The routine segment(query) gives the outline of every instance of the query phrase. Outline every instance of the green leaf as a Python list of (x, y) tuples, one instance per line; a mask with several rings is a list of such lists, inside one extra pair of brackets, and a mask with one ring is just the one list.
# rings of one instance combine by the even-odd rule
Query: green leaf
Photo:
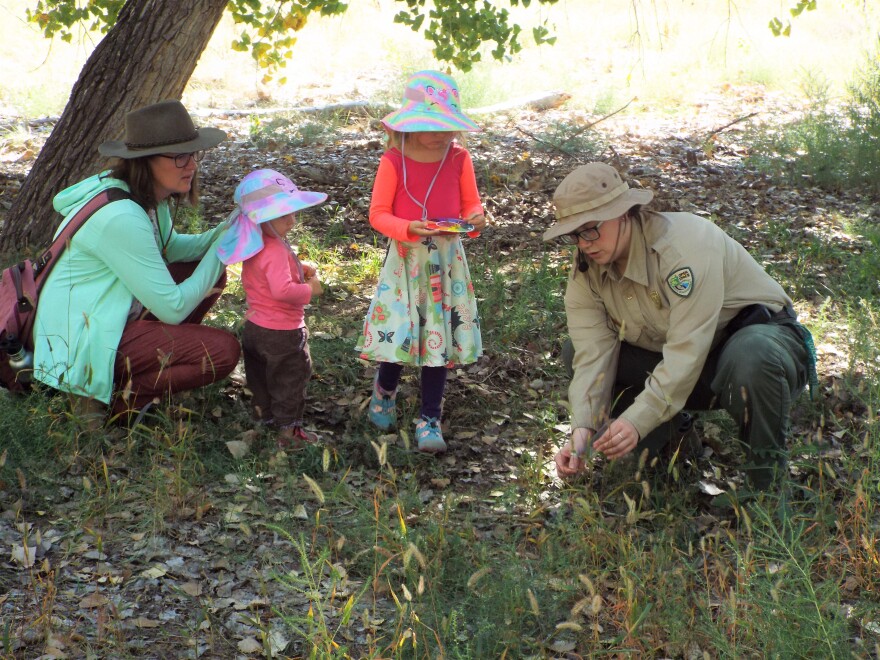
[(768, 26), (774, 36), (778, 37), (781, 35), (783, 26), (781, 22), (778, 18), (775, 17), (770, 21)]

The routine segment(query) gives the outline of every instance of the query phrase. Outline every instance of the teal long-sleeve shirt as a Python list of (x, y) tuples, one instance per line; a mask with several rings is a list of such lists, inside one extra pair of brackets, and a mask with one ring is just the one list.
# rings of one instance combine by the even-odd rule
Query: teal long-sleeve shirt
[[(156, 210), (158, 234), (145, 210), (132, 200), (120, 200), (109, 204), (97, 211), (76, 234), (60, 257), (41, 292), (35, 324), (34, 378), (57, 389), (109, 403), (113, 389), (113, 368), (117, 350), (134, 298), (164, 323), (177, 324), (184, 320), (207, 294), (219, 277), (224, 267), (217, 257), (214, 244), (226, 229), (226, 222), (202, 234), (179, 234), (174, 230), (167, 203), (161, 202)], [(58, 232), (87, 201), (107, 188), (118, 187), (128, 190), (127, 184), (104, 173), (84, 180), (59, 193), (54, 200), (55, 209), (66, 217)], [(178, 285), (169, 274), (166, 262), (200, 261), (192, 276)]]

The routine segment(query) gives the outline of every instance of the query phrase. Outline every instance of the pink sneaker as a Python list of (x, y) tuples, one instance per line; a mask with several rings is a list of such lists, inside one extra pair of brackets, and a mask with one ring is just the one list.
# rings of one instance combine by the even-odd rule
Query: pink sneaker
[(279, 449), (299, 449), (308, 444), (315, 444), (319, 441), (317, 434), (307, 431), (300, 426), (282, 428), (279, 432), (277, 438), (277, 445)]
[(448, 449), (442, 435), (439, 419), (422, 416), (416, 424), (416, 437), (419, 451), (425, 453), (443, 453)]

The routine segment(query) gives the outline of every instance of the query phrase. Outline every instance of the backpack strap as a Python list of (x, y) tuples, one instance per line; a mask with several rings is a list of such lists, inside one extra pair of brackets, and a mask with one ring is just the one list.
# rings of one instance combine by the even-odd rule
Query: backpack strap
[(17, 300), (17, 309), (18, 313), (26, 313), (33, 310), (33, 306), (31, 302), (25, 294), (22, 279), (22, 271), (24, 267), (24, 263), (22, 262), (9, 268), (6, 272), (12, 280), (13, 285), (15, 289)]
[(129, 192), (117, 187), (113, 187), (105, 190), (95, 196), (84, 205), (65, 226), (61, 232), (39, 258), (34, 261), (33, 268), (38, 294), (43, 283), (51, 271), (58, 257), (63, 251), (73, 236), (95, 212), (111, 202), (132, 198)]

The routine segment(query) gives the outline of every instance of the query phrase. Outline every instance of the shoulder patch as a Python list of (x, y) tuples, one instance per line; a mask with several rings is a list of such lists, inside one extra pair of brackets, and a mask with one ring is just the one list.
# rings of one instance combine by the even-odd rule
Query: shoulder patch
[(694, 286), (694, 276), (691, 267), (684, 267), (673, 271), (666, 279), (667, 283), (672, 291), (672, 292), (681, 297), (686, 297), (690, 295)]

